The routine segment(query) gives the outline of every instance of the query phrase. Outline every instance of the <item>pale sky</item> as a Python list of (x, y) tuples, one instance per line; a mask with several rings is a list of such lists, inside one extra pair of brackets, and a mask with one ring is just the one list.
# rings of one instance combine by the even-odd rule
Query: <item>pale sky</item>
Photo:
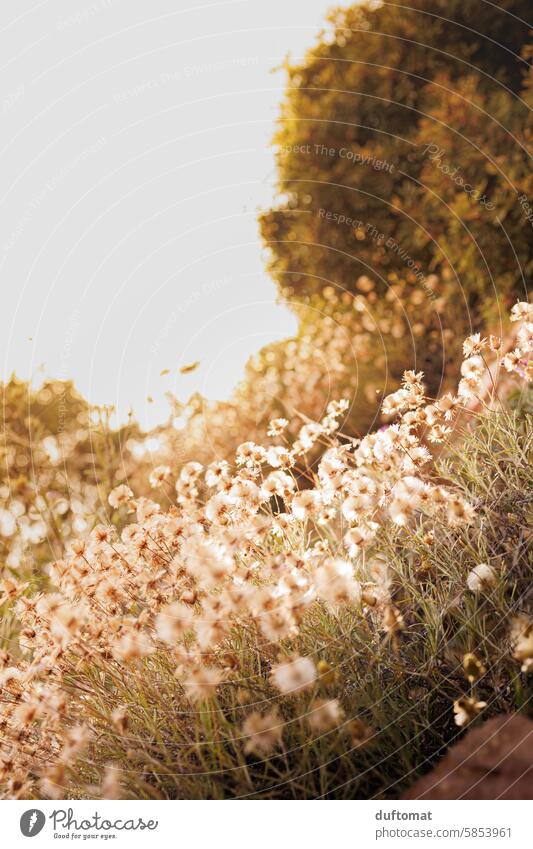
[[(166, 418), (168, 410), (163, 392), (171, 389), (183, 401), (196, 389), (209, 398), (226, 398), (242, 375), (247, 357), (266, 343), (294, 334), (297, 322), (287, 308), (275, 302), (275, 288), (264, 269), (256, 217), (258, 207), (268, 206), (275, 174), (271, 138), (285, 81), (284, 72), (271, 73), (289, 51), (298, 59), (321, 27), (330, 3), (325, 0), (239, 0), (205, 3), (186, 0), (67, 0), (4, 0), (0, 7), (0, 241), (2, 377), (15, 373), (40, 383), (44, 376), (71, 378), (90, 402), (115, 405), (123, 421), (130, 405), (145, 428)], [(179, 375), (179, 367), (200, 360), (201, 366), (189, 376)]]

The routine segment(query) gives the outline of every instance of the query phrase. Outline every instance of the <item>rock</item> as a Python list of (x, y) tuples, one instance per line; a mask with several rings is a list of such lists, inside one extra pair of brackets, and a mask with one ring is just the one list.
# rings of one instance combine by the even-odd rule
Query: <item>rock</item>
[(456, 745), (452, 746), (434, 769), (415, 783), (402, 798), (408, 799), (490, 799), (533, 799), (533, 721), (522, 714), (502, 714), (470, 730)]

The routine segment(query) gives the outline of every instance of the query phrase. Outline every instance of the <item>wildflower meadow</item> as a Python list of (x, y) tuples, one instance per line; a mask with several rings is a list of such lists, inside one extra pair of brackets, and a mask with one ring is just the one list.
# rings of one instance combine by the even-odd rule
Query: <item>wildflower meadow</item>
[[(533, 675), (532, 599), (533, 306), (529, 298), (533, 239), (525, 201), (532, 196), (532, 104), (530, 3), (415, 0), (348, 4), (330, 12), (314, 43), (307, 33), (303, 56), (284, 60), (283, 94), (273, 129), (275, 198), (260, 209), (231, 211), (259, 228), (264, 267), (297, 328), (289, 338), (259, 340), (227, 397), (208, 397), (193, 382), (203, 360), (182, 355), (175, 380), (190, 381), (191, 392), (165, 391), (168, 416), (147, 427), (133, 409), (121, 420), (112, 404), (95, 402), (78, 385), (70, 370), (76, 341), (63, 351), (64, 368), (37, 381), (11, 369), (2, 384), (2, 468), (0, 473), (0, 796), (5, 800), (402, 799), (448, 752), (495, 718), (531, 717)], [(127, 127), (150, 127), (171, 109), (165, 100), (172, 85), (213, 85), (227, 75), (241, 100), (246, 81), (261, 66), (252, 36), (245, 61), (189, 59), (183, 68), (125, 80), (113, 64), (110, 133), (84, 158), (72, 156), (38, 203), (30, 204), (2, 254), (9, 263), (29, 236), (33, 217), (99, 155), (112, 160), (103, 176), (92, 174), (88, 193), (121, 170), (126, 144), (114, 161), (114, 120), (129, 108)], [(117, 351), (126, 335), (143, 351), (155, 283), (132, 324), (119, 312), (136, 299), (136, 276), (157, 249), (145, 250), (138, 232), (145, 202), (123, 187), (124, 217), (134, 208), (137, 216), (130, 224), (136, 261), (115, 304), (120, 242), (113, 231), (105, 293), (94, 296), (101, 325), (116, 310), (102, 381), (108, 371), (125, 381), (136, 367)], [(208, 215), (213, 179), (205, 166), (201, 214), (191, 214), (185, 240), (165, 231), (167, 207), (152, 214), (140, 226), (160, 228), (163, 248), (171, 247), (176, 302), (185, 306), (157, 319), (156, 341), (145, 341), (154, 360), (161, 348), (185, 333), (191, 311), (223, 296), (224, 287), (179, 289), (175, 261)], [(84, 17), (63, 18), (56, 35), (76, 42), (86, 26), (106, 27), (107, 16), (127, 13), (103, 4)], [(201, 114), (176, 119), (176, 148), (190, 136), (203, 157)], [(82, 191), (68, 201), (74, 221), (71, 241), (60, 248), (66, 270), (72, 246), (99, 222), (73, 232)], [(102, 343), (97, 333), (82, 337), (83, 359), (94, 368)], [(171, 370), (157, 366), (143, 391), (151, 404)], [(223, 266), (227, 245), (213, 247), (202, 230), (202, 253)], [(212, 143), (204, 159), (225, 179), (223, 153)], [(68, 288), (82, 290), (83, 266), (99, 248), (90, 247)], [(262, 303), (250, 271), (243, 290)], [(31, 90), (24, 90), (5, 118), (23, 108)], [(223, 139), (231, 120), (217, 117), (216, 138)], [(88, 284), (77, 321), (83, 334)], [(179, 157), (162, 174), (168, 182), (173, 168), (186, 170)], [(243, 128), (253, 105), (239, 105)], [(232, 184), (221, 183), (230, 210)], [(219, 308), (218, 324), (236, 307)], [(249, 331), (245, 317), (238, 326), (243, 339)], [(215, 238), (223, 216), (209, 224)], [(236, 148), (246, 169), (246, 146)]]

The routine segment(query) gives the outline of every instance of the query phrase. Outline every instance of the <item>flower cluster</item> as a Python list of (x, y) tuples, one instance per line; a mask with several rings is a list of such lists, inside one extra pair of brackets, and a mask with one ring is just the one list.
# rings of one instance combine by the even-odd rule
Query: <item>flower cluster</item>
[[(3, 655), (0, 681), (4, 695), (0, 715), (3, 732), (1, 774), (10, 777), (8, 793), (14, 796), (37, 791), (52, 798), (63, 795), (68, 768), (91, 744), (91, 727), (80, 708), (87, 694), (73, 701), (77, 670), (90, 663), (112, 688), (116, 669), (162, 657), (174, 672), (178, 696), (196, 705), (215, 696), (224, 686), (235, 686), (237, 661), (230, 642), (239, 631), (251, 635), (258, 645), (270, 646), (269, 684), (280, 694), (291, 700), (308, 691), (313, 695), (306, 720), (312, 732), (319, 733), (343, 723), (343, 707), (338, 698), (317, 696), (317, 682), (331, 674), (293, 648), (309, 610), (318, 605), (334, 615), (347, 608), (393, 638), (405, 625), (391, 595), (386, 566), (372, 558), (381, 531), (389, 526), (408, 532), (425, 520), (434, 526), (461, 527), (476, 521), (475, 507), (452, 487), (432, 480), (429, 442), (444, 442), (467, 394), (474, 391), (479, 372), (471, 362), (486, 345), (496, 352), (498, 345), (473, 336), (465, 345), (466, 358), (458, 394), (430, 402), (425, 396), (421, 373), (406, 372), (400, 389), (384, 400), (383, 411), (398, 420), (359, 440), (342, 435), (339, 422), (349, 402), (330, 402), (321, 421), (304, 423), (292, 444), (282, 437), (288, 422), (275, 418), (268, 429), (279, 444), (262, 445), (249, 440), (238, 447), (234, 464), (187, 462), (173, 478), (171, 467), (157, 467), (150, 475), (150, 486), (158, 491), (172, 483), (176, 494), (167, 510), (152, 498), (138, 497), (123, 483), (110, 492), (108, 502), (122, 518), (120, 524), (98, 524), (85, 539), (71, 539), (66, 556), (49, 564), (50, 590), (29, 595), (27, 583), (4, 582), (3, 594), (13, 605), (20, 623), (20, 656)], [(265, 756), (282, 746), (284, 721), (277, 707), (269, 711), (251, 710), (239, 727), (245, 753)], [(490, 591), (498, 580), (490, 564), (480, 563), (465, 578), (471, 592)], [(456, 722), (462, 726), (482, 709), (483, 703), (466, 696), (455, 703)], [(520, 337), (520, 361), (531, 351), (528, 305), (518, 305), (513, 314), (525, 321)], [(515, 656), (529, 666), (531, 635), (524, 627), (516, 635)], [(111, 720), (121, 734), (128, 730), (128, 709), (118, 705)], [(350, 734), (360, 745), (370, 733), (352, 721)], [(307, 454), (319, 448), (321, 458), (315, 470), (305, 462)], [(116, 776), (110, 764), (102, 788), (116, 785)]]

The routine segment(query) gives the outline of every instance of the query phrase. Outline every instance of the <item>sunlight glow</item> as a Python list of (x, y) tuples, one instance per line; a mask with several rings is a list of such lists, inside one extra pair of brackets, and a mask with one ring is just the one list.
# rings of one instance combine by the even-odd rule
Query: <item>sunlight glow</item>
[[(45, 377), (71, 379), (91, 403), (116, 407), (116, 420), (125, 422), (130, 408), (146, 429), (166, 420), (171, 412), (165, 395), (172, 392), (183, 402), (196, 390), (212, 400), (227, 398), (243, 375), (246, 360), (264, 345), (294, 335), (298, 323), (286, 305), (277, 303), (275, 286), (264, 270), (256, 213), (272, 201), (275, 172), (271, 139), (286, 79), (279, 68), (289, 50), (293, 58), (301, 56), (323, 24), (328, 4), (322, 0), (288, 4), (276, 1), (268, 4), (244, 3), (214, 5), (203, 19), (193, 7), (155, 28), (157, 48), (126, 61), (132, 47), (121, 27), (119, 6), (110, 5), (104, 16), (80, 27), (70, 23), (67, 40), (60, 26), (51, 32), (39, 60), (45, 69), (74, 52), (67, 74), (39, 76), (35, 94), (30, 84), (4, 118), (6, 141), (20, 134), (21, 147), (14, 146), (1, 212), (0, 270), (4, 283), (0, 331), (4, 345), (3, 378), (14, 373), (39, 385)], [(98, 25), (115, 34), (114, 53), (104, 54), (99, 74), (91, 64)], [(61, 97), (52, 116), (41, 104)], [(184, 32), (179, 48), (171, 47)]]

